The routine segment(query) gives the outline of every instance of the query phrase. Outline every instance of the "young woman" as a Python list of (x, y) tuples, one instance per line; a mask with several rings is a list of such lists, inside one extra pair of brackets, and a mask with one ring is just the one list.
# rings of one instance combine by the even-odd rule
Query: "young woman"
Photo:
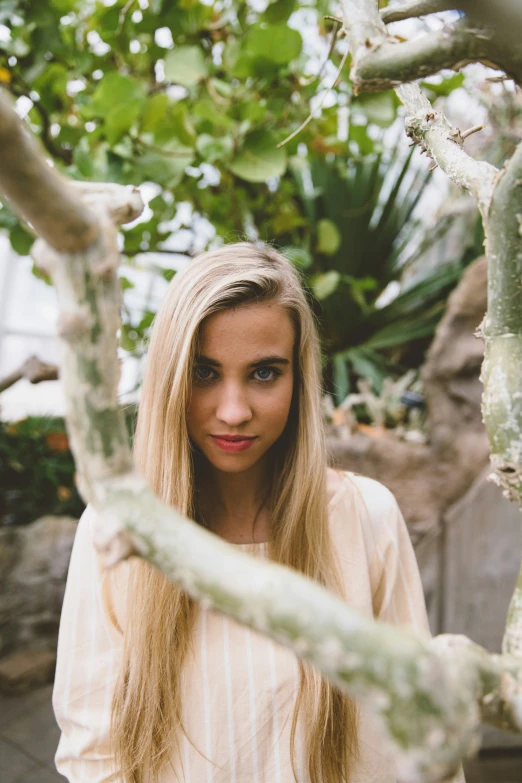
[[(152, 330), (134, 443), (136, 466), (159, 497), (241, 550), (291, 566), (340, 595), (359, 612), (430, 635), (421, 583), (407, 528), (392, 493), (377, 481), (327, 467), (321, 384), (321, 355), (315, 320), (299, 274), (285, 257), (264, 243), (238, 242), (200, 255), (172, 279)], [(61, 620), (53, 706), (62, 733), (55, 758), (56, 768), (72, 783), (175, 783), (395, 783), (394, 763), (384, 750), (371, 715), (288, 649), (210, 609), (203, 608), (143, 560), (132, 558), (107, 571), (102, 568), (92, 541), (93, 509), (88, 505), (79, 523), (71, 558)]]

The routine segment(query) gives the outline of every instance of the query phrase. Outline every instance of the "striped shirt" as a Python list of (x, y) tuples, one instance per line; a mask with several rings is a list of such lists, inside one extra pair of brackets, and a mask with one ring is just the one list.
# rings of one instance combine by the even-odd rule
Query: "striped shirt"
[[(182, 734), (179, 754), (173, 759), (174, 769), (167, 766), (160, 783), (293, 783), (290, 755), (290, 730), (298, 683), (297, 657), (291, 650), (213, 610), (201, 608), (194, 629), (194, 656), (187, 656), (180, 676), (183, 722), (193, 745)], [(55, 757), (56, 769), (72, 783), (105, 783), (112, 770), (111, 748), (108, 740), (111, 698), (120, 665), (127, 561), (110, 570), (104, 570), (92, 540), (92, 507), (88, 506), (79, 521), (70, 562), (60, 624), (53, 706), (61, 734)], [(328, 506), (332, 537), (338, 549), (348, 604), (362, 614), (398, 625), (410, 626), (426, 638), (430, 634), (421, 581), (408, 530), (392, 492), (376, 480), (345, 472)], [(393, 761), (384, 748), (371, 715), (360, 705), (359, 730), (360, 759), (353, 771), (352, 783), (396, 783)], [(305, 750), (297, 724), (296, 750), (298, 783), (309, 783)], [(266, 557), (266, 543), (233, 544), (257, 557)]]

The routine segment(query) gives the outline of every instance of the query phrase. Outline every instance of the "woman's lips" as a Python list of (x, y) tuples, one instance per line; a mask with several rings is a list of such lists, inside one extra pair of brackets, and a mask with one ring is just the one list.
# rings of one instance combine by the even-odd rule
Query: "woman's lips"
[(249, 448), (253, 443), (256, 438), (250, 438), (242, 440), (236, 441), (231, 441), (218, 438), (214, 436), (211, 436), (212, 439), (217, 446), (221, 449), (233, 453), (243, 451)]

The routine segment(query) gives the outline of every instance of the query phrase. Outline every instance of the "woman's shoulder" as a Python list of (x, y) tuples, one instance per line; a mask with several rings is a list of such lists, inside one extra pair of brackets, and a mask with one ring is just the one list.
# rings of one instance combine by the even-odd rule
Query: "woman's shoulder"
[(329, 503), (332, 511), (342, 512), (344, 518), (353, 522), (362, 528), (364, 536), (367, 540), (367, 544), (375, 544), (386, 539), (395, 539), (398, 527), (404, 523), (397, 501), (392, 491), (382, 483), (376, 479), (346, 470), (336, 470), (329, 480), (329, 486), (332, 492)]
[(368, 510), (372, 515), (378, 515), (384, 510), (396, 505), (397, 501), (389, 488), (376, 479), (346, 470), (327, 468), (327, 489), (329, 502), (346, 494), (359, 499), (368, 506)]

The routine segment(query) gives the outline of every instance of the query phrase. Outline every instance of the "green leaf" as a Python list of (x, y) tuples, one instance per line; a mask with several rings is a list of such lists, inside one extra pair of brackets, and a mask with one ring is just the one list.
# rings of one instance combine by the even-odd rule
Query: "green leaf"
[(122, 348), (126, 351), (131, 353), (136, 350), (137, 345), (137, 341), (136, 337), (129, 336), (129, 332), (135, 333), (135, 331), (132, 326), (130, 326), (127, 324), (122, 324), (120, 334), (120, 344)]
[[(179, 146), (180, 155), (172, 156), (166, 155), (153, 151), (147, 151), (138, 159), (135, 168), (138, 177), (145, 181), (151, 181), (166, 187), (173, 187), (180, 182), (185, 172), (185, 168), (193, 162), (194, 158), (194, 152), (190, 149)], [(184, 149), (186, 154), (182, 154)]]
[(227, 82), (223, 80), (214, 77), (209, 80), (218, 94), (225, 98), (231, 98), (235, 89)]
[(395, 121), (397, 104), (394, 96), (390, 91), (379, 93), (364, 93), (359, 96), (354, 105), (361, 109), (368, 121), (383, 128), (389, 127)]
[(342, 239), (341, 235), (335, 223), (328, 219), (321, 219), (317, 225), (317, 252), (329, 255), (334, 255), (340, 247)]
[(287, 21), (290, 16), (293, 12), (296, 6), (296, 0), (274, 0), (267, 7), (262, 16), (263, 20), (271, 24), (276, 24), (282, 22)]
[(352, 123), (349, 129), (349, 139), (354, 141), (357, 143), (360, 155), (368, 155), (372, 153), (374, 148), (374, 141), (368, 136), (367, 129), (367, 125), (356, 125)]
[(27, 256), (29, 253), (35, 238), (24, 229), (22, 225), (19, 224), (12, 229), (9, 234), (11, 244), (13, 249), (21, 256)]
[(286, 64), (300, 55), (302, 47), (302, 39), (300, 33), (284, 24), (270, 25), (255, 24), (251, 26), (248, 32), (246, 42), (246, 50), (251, 56), (266, 59), (280, 65)]
[(33, 262), (32, 269), (32, 273), (36, 278), (41, 280), (47, 285), (51, 287), (54, 285), (50, 276), (34, 263)]
[(389, 369), (385, 366), (383, 366), (382, 359), (378, 354), (363, 347), (357, 347), (347, 351), (344, 355), (349, 363), (350, 363), (355, 374), (368, 380), (372, 385), (374, 390), (377, 394), (381, 393), (384, 379), (389, 375)]
[[(169, 123), (165, 123), (166, 127), (166, 133), (172, 126), (172, 131), (182, 144), (186, 146), (194, 146), (196, 139), (196, 131), (190, 117), (186, 104), (180, 101), (170, 109), (170, 118)], [(155, 136), (160, 140), (158, 130)], [(164, 137), (163, 141), (169, 140)]]
[(135, 287), (135, 284), (126, 278), (122, 276), (120, 276), (121, 289), (124, 291), (128, 289), (131, 289)]
[(221, 127), (230, 130), (234, 127), (234, 122), (231, 117), (223, 113), (214, 102), (208, 99), (204, 99), (196, 102), (192, 107), (192, 113), (196, 116), (208, 121), (217, 127)]
[(70, 12), (75, 10), (79, 4), (79, 0), (52, 0), (51, 5), (59, 11), (61, 15), (65, 15)]
[(18, 224), (18, 217), (4, 204), (0, 204), (0, 228), (11, 229), (15, 228)]
[(330, 296), (337, 288), (341, 277), (339, 273), (335, 270), (330, 270), (311, 279), (311, 286), (314, 294), (319, 301), (323, 300)]
[(241, 54), (241, 42), (236, 38), (230, 37), (226, 42), (224, 47), (222, 56), (223, 64), (226, 70), (232, 72)]
[(258, 101), (247, 102), (239, 106), (239, 111), (241, 120), (250, 122), (256, 124), (261, 122), (265, 117), (267, 113), (266, 105)]
[(208, 71), (203, 50), (198, 46), (179, 46), (168, 53), (165, 59), (165, 76), (168, 81), (174, 82), (188, 88), (196, 85), (203, 79), (207, 77)]
[(346, 365), (346, 361), (343, 354), (338, 353), (333, 355), (332, 364), (333, 376), (334, 392), (336, 400), (336, 404), (340, 405), (350, 392), (350, 387), (349, 374)]
[(227, 136), (219, 138), (214, 137), (209, 134), (202, 134), (197, 138), (196, 145), (196, 149), (204, 160), (211, 163), (231, 153), (233, 147), (233, 143), (231, 138)]
[(107, 140), (111, 146), (115, 145), (130, 129), (133, 124), (140, 114), (142, 105), (142, 101), (137, 100), (122, 104), (117, 105), (105, 116), (105, 129)]
[(154, 131), (157, 125), (165, 119), (169, 106), (169, 99), (167, 95), (161, 93), (148, 97), (142, 117), (140, 129), (144, 132), (150, 131)]
[(144, 97), (144, 89), (142, 85), (131, 78), (123, 75), (116, 71), (112, 71), (103, 76), (93, 95), (90, 105), (86, 107), (87, 110), (94, 113), (92, 116), (100, 116), (104, 117), (115, 109), (118, 104), (128, 105), (133, 102)]
[(242, 148), (233, 160), (228, 164), (228, 168), (237, 176), (249, 182), (265, 182), (268, 178), (280, 176), (285, 173), (287, 162), (286, 151), (276, 148), (277, 140), (273, 135), (259, 129), (249, 134), (246, 138)]
[(420, 86), (429, 90), (437, 96), (447, 96), (455, 89), (463, 85), (464, 79), (464, 72), (459, 72), (446, 79), (438, 82), (421, 81)]
[(300, 269), (308, 269), (312, 264), (312, 258), (308, 252), (302, 248), (293, 246), (283, 247), (281, 251), (294, 265)]

